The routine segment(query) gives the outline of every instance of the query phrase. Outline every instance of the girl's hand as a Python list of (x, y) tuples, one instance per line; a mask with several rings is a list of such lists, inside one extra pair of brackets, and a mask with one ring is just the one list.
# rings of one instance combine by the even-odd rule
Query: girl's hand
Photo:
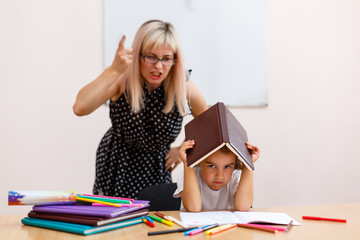
[(246, 146), (250, 152), (250, 155), (251, 153), (253, 163), (255, 163), (260, 156), (260, 149), (256, 146), (249, 144), (251, 143), (246, 142), (246, 144), (245, 142)]
[(121, 74), (121, 73), (125, 72), (129, 65), (132, 61), (132, 58), (134, 50), (131, 48), (125, 49), (124, 44), (127, 36), (123, 35), (121, 40), (120, 40), (118, 48), (116, 52), (115, 57), (111, 66), (110, 67), (115, 71)]
[(195, 141), (193, 140), (190, 140), (183, 142), (181, 146), (180, 147), (179, 151), (179, 155), (184, 164), (184, 166), (188, 166), (187, 165), (186, 150), (191, 148), (195, 145)]

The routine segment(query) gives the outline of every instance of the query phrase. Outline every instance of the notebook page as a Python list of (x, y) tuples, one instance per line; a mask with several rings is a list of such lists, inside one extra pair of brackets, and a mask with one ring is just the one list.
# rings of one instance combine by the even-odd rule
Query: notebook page
[(180, 217), (182, 222), (186, 224), (190, 227), (195, 226), (201, 226), (208, 225), (216, 223), (221, 224), (236, 223), (240, 222), (239, 221), (232, 212), (226, 211), (211, 211), (209, 212), (198, 212), (194, 213), (190, 212), (180, 212)]
[(292, 225), (301, 225), (301, 224), (291, 217), (285, 213), (283, 212), (243, 212), (237, 211), (233, 213), (238, 219), (240, 223), (265, 223), (274, 224), (287, 225), (292, 219), (293, 221)]

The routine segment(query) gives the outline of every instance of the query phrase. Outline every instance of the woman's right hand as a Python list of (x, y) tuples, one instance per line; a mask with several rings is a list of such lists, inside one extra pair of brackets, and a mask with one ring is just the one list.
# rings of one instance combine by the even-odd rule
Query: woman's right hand
[(183, 142), (180, 147), (179, 151), (179, 155), (184, 164), (184, 166), (187, 166), (187, 162), (186, 151), (188, 149), (193, 148), (194, 144), (195, 146), (195, 141), (193, 140), (190, 140)]
[(132, 61), (132, 57), (134, 50), (131, 48), (125, 48), (124, 45), (126, 38), (126, 37), (127, 36), (123, 35), (119, 43), (119, 45), (115, 55), (115, 57), (111, 66), (109, 67), (114, 71), (121, 73), (125, 72), (128, 67)]
[(126, 70), (132, 61), (133, 49), (131, 48), (125, 49), (124, 45), (126, 37), (124, 35), (120, 42), (114, 59), (112, 64), (96, 79), (85, 86), (80, 90), (78, 94), (74, 105), (73, 110), (76, 115), (81, 116), (89, 114), (110, 99), (120, 96), (120, 87), (122, 83), (122, 75)]

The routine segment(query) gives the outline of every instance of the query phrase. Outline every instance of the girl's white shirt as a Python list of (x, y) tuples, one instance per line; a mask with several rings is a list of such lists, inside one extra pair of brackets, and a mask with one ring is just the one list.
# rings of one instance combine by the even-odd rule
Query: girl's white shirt
[[(241, 175), (241, 170), (234, 170), (232, 177), (228, 184), (221, 189), (217, 191), (210, 189), (206, 183), (202, 179), (200, 175), (200, 168), (198, 166), (194, 167), (194, 168), (199, 186), (202, 200), (202, 211), (207, 210), (215, 210), (230, 209), (234, 209), (234, 195), (238, 187)], [(177, 188), (173, 195), (173, 197), (177, 198), (181, 197), (180, 193), (181, 193), (183, 189), (184, 171), (181, 171), (178, 177), (177, 184)], [(181, 211), (186, 211), (181, 202)]]

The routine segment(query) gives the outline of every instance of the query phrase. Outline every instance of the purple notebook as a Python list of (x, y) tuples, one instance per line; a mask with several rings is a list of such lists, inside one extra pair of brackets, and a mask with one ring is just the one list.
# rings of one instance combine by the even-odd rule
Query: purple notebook
[(134, 200), (132, 204), (144, 204), (144, 207), (121, 207), (103, 206), (81, 205), (58, 205), (38, 206), (34, 206), (32, 211), (41, 212), (61, 213), (72, 214), (85, 215), (89, 216), (110, 217), (115, 217), (127, 213), (141, 209), (149, 206), (149, 201), (143, 200)]

